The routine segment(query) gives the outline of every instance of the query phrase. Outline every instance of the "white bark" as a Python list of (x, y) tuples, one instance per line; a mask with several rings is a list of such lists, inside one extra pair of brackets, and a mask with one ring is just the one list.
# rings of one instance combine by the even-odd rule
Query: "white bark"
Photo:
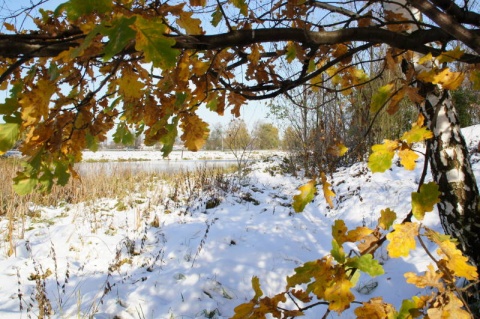
[[(438, 205), (440, 218), (445, 232), (458, 239), (461, 248), (475, 264), (480, 265), (480, 233), (479, 194), (477, 184), (468, 157), (467, 147), (464, 138), (461, 133), (459, 120), (449, 92), (445, 90), (439, 85), (419, 83), (420, 92), (426, 100), (420, 106), (420, 111), (425, 117), (427, 126), (433, 133), (434, 137), (427, 143), (430, 153), (429, 160), (433, 177), (441, 192), (441, 201)], [(384, 10), (403, 15), (404, 20), (421, 21), (420, 11), (408, 6), (407, 0), (399, 0), (394, 3), (390, 2), (384, 4)], [(420, 65), (416, 63), (421, 56), (415, 53), (412, 62), (416, 71), (428, 71), (434, 67), (433, 63)], [(418, 24), (412, 23), (408, 32), (418, 31)]]

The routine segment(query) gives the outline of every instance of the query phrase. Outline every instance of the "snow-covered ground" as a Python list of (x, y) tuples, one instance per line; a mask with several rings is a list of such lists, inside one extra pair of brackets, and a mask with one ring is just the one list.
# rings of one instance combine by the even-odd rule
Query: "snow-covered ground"
[[(402, 218), (410, 211), (410, 193), (416, 190), (422, 167), (422, 159), (414, 171), (407, 171), (395, 165), (384, 174), (371, 174), (363, 162), (341, 170), (328, 177), (336, 194), (334, 209), (329, 209), (321, 193), (299, 214), (294, 213), (291, 204), (296, 189), (307, 180), (279, 174), (279, 158), (274, 162), (257, 161), (249, 175), (241, 181), (231, 181), (230, 191), (204, 190), (189, 205), (174, 204), (159, 200), (170, 190), (160, 181), (146, 193), (131, 194), (120, 208), (117, 199), (99, 198), (96, 202), (58, 207), (36, 207), (36, 212), (25, 221), (27, 230), (23, 239), (16, 239), (16, 254), (8, 258), (5, 254), (6, 249), (0, 249), (0, 318), (36, 318), (39, 312), (37, 291), (44, 291), (51, 305), (54, 318), (150, 318), (158, 319), (225, 318), (232, 317), (234, 307), (253, 298), (251, 278), (258, 276), (265, 295), (271, 296), (285, 289), (285, 277), (304, 262), (321, 258), (331, 250), (331, 227), (334, 219), (343, 219), (349, 228), (376, 225), (380, 210), (390, 207)], [(430, 261), (421, 250), (415, 251), (407, 258), (391, 259), (383, 248), (377, 253), (384, 266), (385, 274), (374, 278), (362, 275), (354, 291), (357, 301), (365, 301), (374, 296), (381, 296), (398, 307), (404, 299), (422, 291), (405, 282), (404, 273), (408, 271), (423, 271)], [(158, 152), (120, 152), (129, 158), (160, 157)], [(324, 305), (307, 310), (304, 318), (320, 318), (326, 310)], [(471, 146), (479, 144), (480, 126), (466, 132)], [(439, 221), (435, 213), (429, 213), (424, 224), (440, 231)], [(110, 153), (86, 153), (84, 158), (116, 158)], [(220, 199), (219, 206), (206, 209), (207, 201)], [(354, 317), (350, 310), (340, 316), (345, 319)], [(0, 231), (5, 232), (6, 221), (0, 219)], [(480, 166), (474, 165), (478, 180)], [(366, 293), (364, 287), (373, 287), (372, 291)]]

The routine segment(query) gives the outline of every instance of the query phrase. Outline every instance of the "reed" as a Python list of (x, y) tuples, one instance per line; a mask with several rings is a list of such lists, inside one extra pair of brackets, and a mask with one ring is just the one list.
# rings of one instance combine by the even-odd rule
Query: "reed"
[(150, 172), (139, 169), (127, 168), (118, 162), (100, 163), (91, 163), (78, 169), (80, 178), (73, 178), (64, 186), (54, 186), (49, 194), (36, 192), (22, 196), (15, 193), (12, 180), (15, 176), (17, 171), (21, 169), (21, 160), (14, 158), (0, 158), (0, 174), (4, 182), (0, 184), (0, 220), (7, 220), (6, 227), (0, 227), (0, 236), (6, 244), (6, 254), (11, 255), (15, 252), (14, 240), (23, 238), (26, 217), (35, 214), (35, 207), (42, 206), (57, 207), (61, 205), (74, 204), (85, 202), (93, 202), (101, 198), (114, 198), (121, 200), (133, 192), (140, 193), (145, 193), (149, 190), (154, 190), (160, 181), (170, 186), (170, 194), (164, 194), (174, 202), (193, 203), (198, 196), (204, 191), (226, 191), (232, 185), (228, 173), (231, 169), (199, 167), (193, 170), (183, 170), (172, 172)]

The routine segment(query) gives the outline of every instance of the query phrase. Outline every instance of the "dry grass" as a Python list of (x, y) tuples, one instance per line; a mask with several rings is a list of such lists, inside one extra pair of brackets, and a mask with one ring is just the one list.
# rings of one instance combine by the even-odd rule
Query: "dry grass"
[(7, 254), (11, 256), (14, 252), (14, 239), (22, 239), (25, 229), (24, 225), (26, 217), (35, 214), (35, 206), (51, 206), (56, 207), (60, 205), (73, 204), (84, 202), (92, 202), (101, 198), (115, 198), (120, 200), (133, 193), (144, 193), (155, 188), (159, 180), (170, 185), (171, 193), (166, 195), (172, 202), (190, 202), (207, 188), (221, 190), (229, 189), (230, 182), (225, 174), (228, 170), (220, 168), (214, 168), (200, 167), (194, 170), (187, 170), (168, 173), (148, 172), (138, 169), (126, 168), (120, 163), (91, 163), (79, 170), (80, 178), (76, 179), (71, 178), (66, 186), (54, 186), (51, 192), (47, 194), (37, 192), (23, 196), (19, 196), (14, 192), (12, 179), (20, 168), (20, 160), (15, 158), (0, 158), (0, 175), (4, 179), (0, 186), (0, 219), (8, 220), (7, 227), (0, 229), (0, 236), (7, 244)]

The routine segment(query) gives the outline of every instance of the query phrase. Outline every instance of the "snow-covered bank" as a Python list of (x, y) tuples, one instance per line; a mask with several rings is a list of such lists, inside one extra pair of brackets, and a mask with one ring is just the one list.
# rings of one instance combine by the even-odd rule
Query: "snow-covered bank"
[[(228, 318), (233, 315), (234, 306), (252, 299), (251, 277), (258, 276), (264, 293), (271, 296), (285, 289), (285, 276), (292, 274), (295, 267), (328, 254), (331, 249), (331, 227), (334, 220), (340, 218), (351, 228), (362, 225), (375, 226), (381, 209), (389, 207), (397, 212), (400, 220), (410, 209), (410, 195), (417, 187), (423, 160), (419, 161), (416, 170), (409, 172), (395, 165), (384, 174), (373, 174), (361, 163), (339, 170), (330, 180), (336, 193), (334, 209), (329, 209), (321, 194), (300, 214), (294, 213), (291, 203), (296, 190), (306, 180), (280, 174), (278, 161), (255, 163), (252, 171), (242, 183), (229, 179), (228, 192), (212, 189), (201, 190), (188, 205), (168, 200), (169, 186), (159, 181), (147, 193), (134, 193), (124, 199), (99, 199), (95, 202), (57, 207), (37, 207), (25, 221), (24, 239), (16, 239), (16, 255), (7, 258), (4, 248), (0, 252), (0, 318), (36, 318), (41, 292), (49, 299), (39, 303), (52, 310), (54, 318), (151, 318), (155, 319)], [(391, 259), (383, 248), (379, 253), (386, 274), (375, 278), (362, 275), (354, 291), (357, 301), (365, 301), (374, 296), (381, 296), (398, 307), (404, 299), (422, 291), (405, 282), (404, 273), (408, 271), (422, 271), (430, 261), (419, 248), (407, 258)], [(325, 305), (308, 310), (304, 318), (319, 318), (325, 312)], [(428, 213), (425, 225), (440, 230), (439, 222), (435, 213)], [(478, 128), (470, 137), (470, 143), (478, 145)], [(353, 318), (352, 312), (346, 311), (341, 318)], [(2, 233), (6, 228), (6, 221), (0, 220)], [(473, 167), (479, 179), (480, 164)], [(136, 152), (127, 156), (137, 157)]]
[[(106, 150), (97, 152), (87, 151), (83, 152), (83, 161), (116, 160), (124, 161), (129, 160), (133, 161), (138, 160), (152, 160), (150, 161), (171, 160), (175, 161), (182, 160), (235, 160), (236, 158), (232, 152), (228, 151), (200, 151), (196, 152), (186, 151), (172, 151), (165, 159), (162, 155), (162, 152), (155, 150), (140, 150), (136, 151), (120, 150)], [(263, 150), (257, 150), (245, 153), (244, 159), (259, 159), (268, 156), (285, 154), (281, 151)]]

